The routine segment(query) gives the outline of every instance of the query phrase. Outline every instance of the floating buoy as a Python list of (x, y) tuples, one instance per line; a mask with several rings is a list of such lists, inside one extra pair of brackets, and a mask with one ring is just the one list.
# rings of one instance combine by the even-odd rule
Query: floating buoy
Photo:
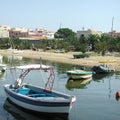
[(116, 100), (119, 101), (120, 99), (120, 91), (116, 92)]
[(116, 94), (116, 97), (120, 97), (120, 92), (119, 90)]

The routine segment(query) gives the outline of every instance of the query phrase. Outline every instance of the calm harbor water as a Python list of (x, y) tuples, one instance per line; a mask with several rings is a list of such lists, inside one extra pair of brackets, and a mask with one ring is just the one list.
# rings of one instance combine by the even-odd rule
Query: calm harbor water
[[(120, 75), (119, 73), (111, 75), (94, 75), (93, 78), (85, 81), (77, 81), (67, 80), (69, 79), (65, 71), (70, 70), (75, 66), (71, 65), (63, 64), (46, 61), (42, 61), (44, 65), (45, 64), (54, 66), (55, 70), (56, 77), (53, 89), (59, 91), (76, 96), (77, 100), (72, 109), (68, 117), (69, 118), (64, 118), (66, 120), (119, 120), (120, 118), (120, 101), (116, 99), (115, 95), (117, 91), (120, 91)], [(7, 70), (4, 74), (0, 74), (0, 120), (62, 120), (64, 119), (60, 117), (56, 116), (53, 115), (48, 117), (48, 115), (36, 115), (27, 111), (24, 110), (14, 105), (6, 99), (6, 96), (4, 91), (3, 86), (4, 85), (8, 83), (13, 83), (15, 79), (17, 76), (18, 72), (16, 70), (16, 74), (14, 74), (10, 71), (9, 67), (12, 66), (27, 64), (34, 63), (40, 63), (40, 60), (21, 58), (23, 57), (8, 56), (10, 57), (4, 57), (3, 62), (9, 66)], [(44, 76), (42, 73), (35, 72), (30, 74), (30, 76), (28, 75), (25, 82), (30, 82), (37, 85), (39, 84), (43, 87), (45, 83)], [(39, 80), (39, 79), (42, 75), (41, 80)]]

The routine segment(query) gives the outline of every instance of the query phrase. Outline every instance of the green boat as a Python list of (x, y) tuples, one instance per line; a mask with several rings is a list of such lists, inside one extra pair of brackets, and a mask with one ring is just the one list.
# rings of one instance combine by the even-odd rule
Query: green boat
[(82, 79), (91, 78), (93, 74), (93, 72), (91, 71), (77, 70), (70, 70), (72, 71), (68, 71), (66, 72), (69, 78), (74, 79)]

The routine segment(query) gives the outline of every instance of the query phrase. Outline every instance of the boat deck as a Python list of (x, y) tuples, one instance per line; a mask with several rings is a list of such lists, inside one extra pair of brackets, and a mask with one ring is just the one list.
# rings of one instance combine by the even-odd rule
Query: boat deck
[(43, 91), (38, 91), (27, 88), (24, 88), (20, 89), (16, 92), (23, 95), (26, 95), (30, 97), (56, 97), (56, 96), (49, 93), (47, 93)]
[(18, 89), (16, 92), (23, 95), (33, 98), (43, 99), (47, 99), (52, 100), (52, 99), (59, 100), (57, 99), (61, 100), (65, 100), (65, 98), (58, 96), (53, 95), (53, 94), (42, 91), (38, 91), (28, 88), (20, 88), (22, 89)]

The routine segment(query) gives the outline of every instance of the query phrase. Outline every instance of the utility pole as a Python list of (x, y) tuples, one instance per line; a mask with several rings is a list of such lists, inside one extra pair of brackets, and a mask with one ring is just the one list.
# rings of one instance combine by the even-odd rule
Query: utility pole
[(60, 28), (61, 30), (62, 23), (60, 22), (59, 30)]
[(111, 36), (112, 38), (113, 31), (113, 27), (114, 21), (114, 17), (112, 17), (112, 23), (111, 32)]

